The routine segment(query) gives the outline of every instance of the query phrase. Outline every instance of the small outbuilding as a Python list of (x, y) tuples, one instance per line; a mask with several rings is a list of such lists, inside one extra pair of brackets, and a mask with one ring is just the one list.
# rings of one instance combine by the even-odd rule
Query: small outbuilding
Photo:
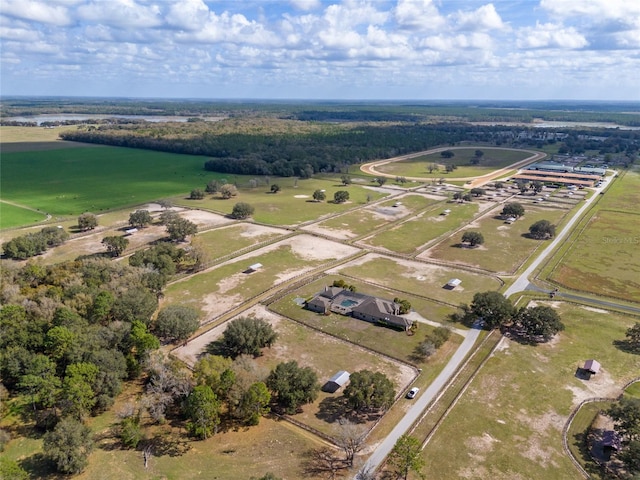
[(591, 374), (597, 374), (599, 371), (601, 366), (599, 362), (593, 359), (590, 359), (585, 362), (584, 366), (584, 370), (585, 370)]
[[(128, 235), (133, 235), (133, 234), (138, 232), (138, 229), (136, 228), (131, 228), (126, 230), (125, 229), (125, 234)], [(59, 228), (61, 228), (60, 226)]]
[(445, 216), (449, 215), (451, 212), (451, 210), (450, 209), (446, 209), (439, 215)]
[(349, 372), (345, 371), (339, 371), (328, 380), (322, 388), (323, 392), (334, 393), (340, 388), (346, 384), (349, 380), (350, 376)]
[(256, 271), (263, 267), (264, 266), (260, 263), (256, 263), (254, 264), (249, 266), (247, 270), (245, 270), (249, 273), (255, 272)]
[(460, 279), (454, 278), (447, 282), (446, 287), (450, 289), (453, 289), (460, 285), (462, 282)]

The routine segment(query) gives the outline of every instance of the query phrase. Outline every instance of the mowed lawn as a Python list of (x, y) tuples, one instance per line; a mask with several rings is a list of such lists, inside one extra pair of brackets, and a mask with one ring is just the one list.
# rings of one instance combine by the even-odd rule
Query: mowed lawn
[[(538, 220), (547, 220), (556, 225), (567, 215), (567, 210), (547, 208), (536, 206), (525, 206), (525, 215), (510, 225), (503, 222), (499, 215), (503, 207), (501, 205), (454, 235), (449, 237), (420, 256), (424, 256), (467, 265), (498, 273), (514, 273), (536, 249), (545, 247), (549, 241), (532, 239), (528, 237), (529, 227)], [(466, 230), (480, 232), (484, 238), (484, 242), (481, 246), (474, 248), (460, 247), (462, 236)]]
[[(382, 247), (394, 252), (408, 254), (413, 253), (431, 241), (471, 220), (478, 210), (478, 205), (474, 203), (459, 204), (455, 203), (445, 203), (440, 208), (424, 213), (369, 238), (363, 239), (364, 243), (377, 247)], [(452, 211), (447, 215), (442, 215), (444, 208)]]
[(331, 218), (318, 224), (319, 227), (331, 230), (348, 231), (354, 236), (359, 236), (364, 235), (381, 227), (391, 222), (399, 220), (415, 212), (435, 204), (443, 200), (436, 200), (422, 195), (410, 194), (409, 195), (398, 197), (394, 200), (387, 202), (383, 202), (374, 206), (364, 208)]
[[(384, 286), (389, 284), (389, 279), (393, 279), (392, 284), (395, 289), (443, 302), (457, 306), (462, 303), (471, 303), (475, 293), (491, 290), (497, 290), (502, 287), (502, 283), (497, 277), (472, 273), (467, 271), (448, 268), (420, 262), (414, 262), (370, 255), (363, 260), (357, 260), (339, 267), (339, 273)], [(443, 287), (453, 278), (457, 278), (463, 281), (461, 285), (452, 290)]]
[[(310, 179), (300, 180), (293, 178), (271, 177), (269, 183), (252, 188), (246, 187), (247, 177), (243, 177), (243, 182), (237, 196), (227, 200), (221, 199), (219, 195), (207, 195), (203, 200), (189, 200), (182, 197), (177, 197), (173, 199), (176, 204), (197, 208), (207, 209), (229, 215), (237, 202), (245, 202), (254, 207), (255, 211), (252, 217), (256, 221), (271, 225), (293, 225), (344, 212), (356, 206), (363, 205), (370, 201), (379, 199), (387, 195), (382, 190), (378, 191), (353, 184), (346, 187), (332, 180), (320, 179)], [(334, 193), (340, 190), (344, 190), (349, 192), (350, 197), (348, 201), (340, 204), (333, 203)], [(315, 202), (312, 197), (315, 190), (325, 190), (326, 202)], [(269, 192), (272, 184), (277, 184), (282, 190), (275, 194)], [(227, 180), (232, 183), (234, 176), (226, 175)], [(265, 179), (256, 177), (256, 180), (262, 181)], [(197, 187), (204, 189), (204, 185)]]
[(553, 270), (550, 279), (568, 288), (632, 301), (640, 302), (640, 214), (600, 210), (591, 217), (587, 226), (572, 243), (567, 253), (562, 258), (562, 262)]
[(204, 171), (204, 157), (166, 153), (115, 147), (87, 147), (41, 151), (3, 153), (0, 186), (2, 198), (54, 215), (77, 215), (88, 210), (94, 213), (135, 205), (204, 187), (209, 179), (217, 175)]
[[(472, 147), (474, 148), (450, 149), (454, 154), (454, 158), (448, 159), (443, 158), (439, 152), (410, 159), (386, 164), (375, 168), (380, 172), (400, 176), (429, 178), (466, 177), (481, 176), (497, 169), (503, 168), (531, 156), (529, 152), (522, 151), (504, 150), (481, 147)], [(445, 172), (444, 167), (429, 173), (428, 166), (434, 163), (441, 166), (448, 163), (459, 167), (454, 171), (449, 173)], [(482, 150), (484, 153), (478, 165), (473, 165), (469, 162), (474, 156), (476, 150)]]
[(0, 201), (0, 229), (9, 228), (27, 225), (39, 222), (46, 220), (46, 214), (37, 212), (28, 209), (13, 205)]
[[(380, 326), (350, 317), (336, 314), (323, 315), (305, 309), (300, 303), (300, 299), (308, 299), (338, 278), (344, 278), (337, 276), (328, 276), (304, 286), (292, 293), (285, 295), (276, 302), (270, 305), (270, 309), (280, 314), (344, 339), (386, 354), (404, 361), (415, 362), (413, 355), (414, 349), (424, 338), (425, 333), (429, 327), (425, 325), (420, 325), (417, 334), (412, 336), (400, 331)], [(396, 297), (409, 300), (414, 310), (427, 319), (442, 322), (446, 322), (448, 315), (454, 312), (455, 308), (381, 287), (363, 283), (350, 279), (346, 279), (348, 283), (355, 285), (358, 292), (391, 300)]]
[[(526, 346), (505, 339), (442, 424), (423, 452), (426, 465), (424, 472), (428, 478), (479, 478), (537, 480), (582, 478), (563, 451), (562, 444), (562, 429), (573, 407), (585, 398), (617, 396), (625, 383), (640, 373), (640, 356), (624, 352), (614, 347), (613, 342), (624, 338), (624, 333), (637, 319), (626, 316), (564, 303), (551, 303), (559, 312), (567, 329), (547, 345)], [(587, 358), (597, 358), (603, 369), (589, 381), (576, 378), (576, 370)], [(450, 439), (457, 439), (453, 447)]]

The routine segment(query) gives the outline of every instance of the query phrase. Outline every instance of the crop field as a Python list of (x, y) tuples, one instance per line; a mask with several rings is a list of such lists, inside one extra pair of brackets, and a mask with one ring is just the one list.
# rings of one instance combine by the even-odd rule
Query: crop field
[[(432, 210), (393, 227), (369, 238), (365, 238), (362, 242), (376, 247), (382, 247), (395, 252), (408, 254), (414, 253), (429, 242), (448, 232), (461, 226), (472, 219), (478, 210), (478, 205), (474, 203), (461, 204), (453, 203), (441, 204), (441, 208)], [(444, 208), (452, 210), (448, 215), (442, 215)]]
[(484, 236), (484, 244), (475, 248), (460, 248), (463, 231), (458, 232), (419, 256), (429, 257), (472, 266), (495, 272), (513, 273), (536, 249), (546, 246), (546, 241), (528, 238), (529, 226), (539, 220), (545, 219), (556, 225), (567, 215), (567, 211), (558, 209), (546, 208), (539, 206), (526, 206), (524, 216), (511, 225), (505, 224), (499, 214), (503, 207), (500, 206), (468, 226), (465, 230), (479, 231)]
[(0, 229), (16, 227), (41, 222), (47, 219), (45, 214), (25, 208), (10, 204), (0, 201)]
[[(344, 339), (386, 354), (404, 361), (415, 362), (413, 355), (414, 348), (425, 338), (422, 330), (429, 328), (421, 324), (417, 334), (412, 336), (402, 332), (353, 318), (333, 313), (329, 315), (322, 315), (303, 308), (295, 299), (308, 299), (341, 276), (329, 276), (304, 286), (292, 293), (285, 295), (269, 307), (275, 312)], [(455, 308), (381, 287), (362, 283), (355, 280), (348, 279), (348, 283), (355, 285), (358, 292), (389, 299), (397, 297), (409, 300), (413, 309), (426, 319), (444, 323), (448, 315), (454, 312)]]
[[(519, 151), (494, 149), (479, 147), (485, 153), (478, 165), (473, 165), (469, 162), (474, 156), (476, 148), (451, 149), (455, 156), (450, 159), (444, 159), (439, 152), (421, 156), (407, 160), (389, 163), (375, 167), (379, 172), (401, 176), (431, 178), (466, 177), (481, 176), (497, 169), (503, 168), (531, 156), (529, 152)], [(446, 173), (442, 165), (446, 163), (455, 164), (458, 168), (450, 173)], [(439, 169), (429, 173), (428, 166), (435, 163), (439, 165)]]
[[(351, 278), (356, 278), (382, 286), (391, 283), (395, 289), (449, 304), (457, 306), (461, 303), (471, 303), (474, 293), (500, 289), (502, 284), (498, 278), (434, 265), (414, 262), (371, 254), (331, 270)], [(451, 278), (457, 278), (463, 281), (461, 285), (452, 290), (443, 288)]]
[(640, 216), (636, 213), (628, 213), (605, 210), (600, 210), (590, 218), (586, 226), (572, 242), (569, 249), (550, 276), (552, 280), (568, 288), (640, 303)]
[(46, 150), (62, 148), (71, 148), (88, 145), (75, 142), (68, 142), (59, 140), (59, 134), (63, 131), (73, 130), (78, 127), (72, 126), (61, 126), (52, 128), (36, 127), (0, 126), (0, 141), (3, 153), (23, 151), (31, 151)]
[[(585, 398), (617, 396), (625, 383), (635, 376), (640, 369), (640, 356), (621, 351), (613, 345), (614, 340), (622, 339), (627, 328), (635, 322), (633, 318), (600, 310), (556, 302), (549, 304), (557, 308), (566, 327), (551, 343), (528, 347), (505, 338), (423, 451), (426, 464), (424, 472), (428, 478), (442, 478), (551, 479), (580, 479), (580, 475), (563, 451), (561, 431), (573, 407)], [(576, 377), (577, 369), (587, 358), (597, 358), (602, 365), (602, 371), (588, 381)], [(451, 438), (460, 439), (455, 448), (451, 447)]]
[(444, 200), (438, 200), (421, 195), (409, 194), (387, 202), (383, 202), (374, 206), (364, 208), (331, 218), (314, 226), (314, 228), (318, 228), (341, 233), (347, 231), (349, 237), (356, 237), (364, 235), (391, 222), (399, 220), (417, 211), (428, 207)]
[(215, 174), (204, 172), (202, 157), (115, 147), (88, 147), (55, 150), (3, 153), (0, 186), (3, 198), (54, 215), (77, 215), (88, 210), (94, 213), (140, 204), (180, 193), (184, 193), (198, 187), (204, 188), (208, 180), (214, 178)]
[[(208, 195), (203, 200), (189, 200), (183, 197), (177, 197), (173, 199), (175, 204), (211, 210), (225, 214), (230, 214), (236, 202), (246, 202), (253, 206), (255, 210), (253, 217), (256, 221), (272, 225), (294, 225), (343, 212), (357, 205), (363, 205), (372, 200), (376, 200), (387, 195), (383, 192), (365, 188), (354, 184), (345, 187), (334, 180), (311, 179), (299, 180), (292, 178), (271, 179), (270, 185), (260, 185), (254, 188), (240, 188), (237, 196), (227, 200)], [(346, 202), (339, 204), (333, 203), (334, 192), (344, 190), (349, 192), (351, 198)], [(315, 202), (312, 197), (314, 190), (325, 190), (326, 202)], [(270, 192), (270, 186), (274, 182), (280, 186), (281, 191), (275, 194)], [(195, 187), (204, 189), (206, 182), (200, 181)], [(225, 176), (231, 183), (233, 177)], [(248, 177), (244, 177), (242, 181), (246, 182)]]

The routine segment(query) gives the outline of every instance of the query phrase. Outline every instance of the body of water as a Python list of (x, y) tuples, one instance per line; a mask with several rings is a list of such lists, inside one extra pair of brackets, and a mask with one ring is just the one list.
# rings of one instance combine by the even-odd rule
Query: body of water
[[(45, 122), (83, 121), (94, 119), (98, 120), (109, 119), (121, 119), (144, 120), (150, 122), (185, 122), (190, 118), (195, 118), (192, 116), (164, 116), (160, 115), (156, 116), (144, 115), (121, 115), (115, 114), (111, 115), (97, 114), (39, 114), (41, 115), (27, 116), (1, 117), (3, 121), (28, 122), (35, 122), (39, 125)], [(208, 121), (218, 121), (227, 117), (196, 117)]]

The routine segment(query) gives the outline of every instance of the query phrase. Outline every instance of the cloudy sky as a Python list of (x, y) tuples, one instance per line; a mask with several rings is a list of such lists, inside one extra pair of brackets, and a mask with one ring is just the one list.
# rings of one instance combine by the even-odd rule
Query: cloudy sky
[(548, 99), (640, 100), (640, 0), (400, 0), (0, 0), (1, 95), (63, 95), (148, 97), (322, 99)]

